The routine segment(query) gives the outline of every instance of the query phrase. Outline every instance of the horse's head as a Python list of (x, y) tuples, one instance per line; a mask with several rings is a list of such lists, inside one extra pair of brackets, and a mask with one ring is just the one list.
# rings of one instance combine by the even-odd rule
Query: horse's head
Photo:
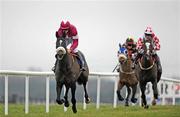
[(119, 63), (123, 64), (127, 59), (126, 55), (122, 53), (121, 52), (118, 56)]
[(148, 69), (153, 67), (154, 63), (153, 55), (154, 47), (152, 41), (144, 41), (142, 48), (143, 47), (142, 49), (145, 51), (142, 53), (142, 56), (140, 60), (141, 69)]
[(68, 39), (66, 39), (62, 37), (61, 37), (59, 38), (58, 39), (58, 45), (59, 45), (56, 50), (57, 55), (56, 53), (56, 55), (58, 59), (58, 60), (62, 60), (63, 58), (67, 53), (67, 47), (66, 49), (67, 45)]
[(154, 49), (153, 50), (154, 47), (152, 41), (147, 41), (145, 42), (144, 42), (142, 47), (143, 47), (144, 52), (143, 55), (146, 56), (146, 57), (148, 60), (152, 58), (153, 53)]

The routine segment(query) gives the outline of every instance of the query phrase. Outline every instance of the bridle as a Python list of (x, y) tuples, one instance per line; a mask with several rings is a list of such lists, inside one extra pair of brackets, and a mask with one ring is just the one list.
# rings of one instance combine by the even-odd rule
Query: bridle
[[(149, 56), (151, 56), (151, 54), (150, 51), (151, 53), (150, 46), (154, 46), (152, 45), (152, 41), (150, 42), (145, 42), (145, 39), (143, 42), (144, 51), (143, 55), (144, 54), (145, 57), (145, 54)], [(139, 59), (138, 63), (140, 67), (141, 70), (148, 70), (152, 69), (155, 63), (153, 59), (153, 61), (152, 65), (146, 68), (142, 66), (141, 62), (140, 61)]]
[[(126, 74), (134, 74), (136, 72), (134, 70), (129, 72), (124, 71), (123, 72), (122, 67), (120, 62), (120, 72)], [(128, 57), (126, 57), (124, 62), (123, 61), (122, 65), (123, 63), (128, 61), (128, 59), (131, 59)], [(125, 54), (123, 55), (126, 56)], [(128, 56), (129, 56), (129, 55), (128, 54)]]

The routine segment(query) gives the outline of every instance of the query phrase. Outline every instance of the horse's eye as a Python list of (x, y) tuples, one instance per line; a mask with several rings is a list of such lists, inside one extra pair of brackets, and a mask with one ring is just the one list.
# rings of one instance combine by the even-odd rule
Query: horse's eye
[(125, 50), (124, 53), (127, 54), (127, 50)]

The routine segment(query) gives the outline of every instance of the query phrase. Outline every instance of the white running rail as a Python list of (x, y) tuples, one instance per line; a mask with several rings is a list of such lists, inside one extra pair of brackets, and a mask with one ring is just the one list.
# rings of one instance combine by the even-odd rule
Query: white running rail
[[(41, 76), (45, 78), (46, 78), (46, 113), (50, 112), (49, 111), (49, 80), (54, 77), (54, 73), (52, 72), (39, 72), (21, 71), (14, 71), (4, 70), (0, 70), (0, 76), (3, 76), (5, 79), (5, 90), (5, 99), (4, 103), (5, 107), (4, 111), (5, 115), (8, 115), (8, 76), (21, 76), (25, 78), (25, 112), (26, 114), (29, 113), (29, 78), (31, 78), (33, 76)], [(168, 98), (172, 98), (172, 104), (175, 105), (175, 100), (176, 98), (180, 98), (180, 80), (178, 80), (162, 77), (162, 78), (159, 84), (158, 82), (158, 87), (163, 86), (164, 88), (161, 87), (163, 93), (160, 96), (161, 100), (162, 98), (161, 104), (165, 106), (166, 100), (164, 99)], [(97, 79), (97, 91), (96, 108), (99, 109), (100, 107), (100, 94), (101, 88), (100, 90), (101, 80), (105, 79), (109, 79), (113, 81), (114, 81), (114, 90), (113, 107), (116, 108), (117, 104), (117, 94), (116, 96), (117, 85), (119, 77), (118, 73), (111, 73), (95, 72), (91, 72), (90, 75), (90, 77)], [(147, 94), (148, 96), (152, 97), (152, 92), (151, 87), (149, 90), (151, 93)], [(168, 85), (172, 88), (165, 88), (165, 84)], [(86, 105), (84, 102), (83, 107), (85, 109), (86, 109)], [(64, 112), (65, 111), (68, 109), (64, 108)], [(170, 92), (168, 94), (164, 93), (166, 92)], [(151, 94), (151, 96), (149, 95)]]

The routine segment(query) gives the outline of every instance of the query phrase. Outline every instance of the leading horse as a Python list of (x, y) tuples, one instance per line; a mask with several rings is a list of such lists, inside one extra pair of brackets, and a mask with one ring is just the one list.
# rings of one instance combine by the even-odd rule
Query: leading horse
[(136, 71), (140, 86), (141, 94), (142, 92), (141, 96), (142, 100), (142, 105), (144, 108), (148, 108), (149, 106), (147, 104), (145, 92), (146, 88), (146, 84), (149, 82), (153, 83), (152, 84), (153, 93), (154, 97), (152, 104), (154, 105), (156, 104), (156, 100), (154, 99), (158, 99), (158, 93), (157, 84), (158, 80), (157, 75), (157, 64), (156, 66), (155, 61), (153, 57), (154, 46), (152, 45), (154, 45), (152, 41), (149, 41), (145, 42), (144, 40), (142, 47), (143, 51), (144, 51), (141, 56), (139, 60), (138, 59), (138, 64), (136, 66)]
[[(89, 70), (87, 63), (83, 54), (79, 51), (83, 56), (85, 63), (85, 71), (81, 71), (80, 68), (79, 62), (80, 62), (77, 57), (73, 56), (75, 55), (71, 53), (68, 53), (67, 48), (66, 49), (68, 42), (69, 39), (63, 38), (62, 37), (58, 38), (58, 40), (59, 44), (57, 45), (59, 46), (56, 51), (57, 53), (56, 55), (57, 59), (57, 63), (55, 72), (56, 84), (56, 89), (57, 95), (56, 102), (59, 104), (63, 104), (64, 102), (65, 107), (69, 107), (68, 96), (68, 92), (70, 87), (72, 96), (71, 100), (72, 104), (72, 109), (75, 114), (77, 112), (75, 95), (76, 87), (76, 82), (79, 84), (83, 84), (85, 95), (85, 102), (88, 103), (90, 102), (86, 88), (87, 82), (88, 82)], [(66, 89), (64, 99), (60, 99), (62, 98), (60, 97), (63, 85), (65, 85)]]
[(137, 99), (136, 97), (135, 99), (135, 96), (137, 88), (138, 80), (136, 76), (135, 71), (132, 67), (132, 63), (133, 65), (131, 58), (132, 58), (132, 54), (131, 50), (127, 50), (127, 57), (124, 53), (120, 53), (119, 56), (119, 60), (120, 66), (118, 72), (119, 70), (119, 78), (120, 78), (118, 83), (117, 94), (119, 101), (123, 101), (125, 99), (121, 96), (121, 92), (120, 94), (121, 89), (125, 86), (127, 87), (127, 93), (128, 93), (126, 98), (125, 105), (125, 106), (129, 106), (129, 97), (131, 93), (131, 87), (132, 89), (132, 94), (131, 101), (132, 103), (136, 103)]

